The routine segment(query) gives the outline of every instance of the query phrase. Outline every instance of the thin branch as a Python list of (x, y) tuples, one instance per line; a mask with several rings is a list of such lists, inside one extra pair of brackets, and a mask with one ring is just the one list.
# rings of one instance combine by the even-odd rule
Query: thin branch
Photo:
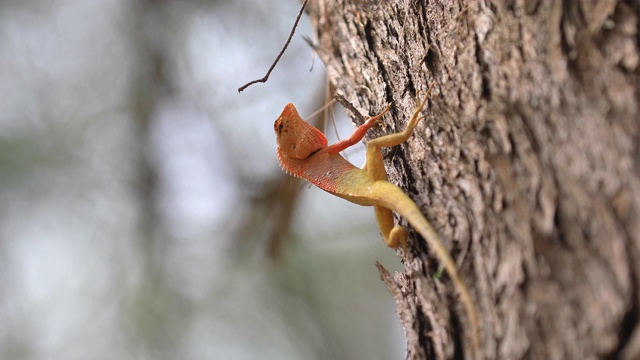
[(264, 77), (259, 79), (254, 80), (238, 88), (239, 93), (246, 89), (248, 87), (254, 84), (259, 82), (264, 83), (269, 79), (270, 74), (275, 67), (286, 50), (295, 32), (296, 28), (308, 1), (309, 0), (305, 0), (301, 8), (299, 13), (296, 18), (295, 22), (287, 40), (284, 46), (269, 69)]
[(344, 107), (348, 109), (356, 118), (360, 122), (364, 122), (366, 117), (362, 115), (354, 106), (354, 105), (345, 98), (341, 94), (337, 93), (334, 96), (334, 97), (338, 103), (339, 103)]

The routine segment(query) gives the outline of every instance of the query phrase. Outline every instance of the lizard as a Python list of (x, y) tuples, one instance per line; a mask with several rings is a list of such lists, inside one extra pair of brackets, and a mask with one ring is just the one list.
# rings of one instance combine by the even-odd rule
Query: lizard
[(404, 247), (405, 258), (408, 232), (403, 227), (394, 225), (393, 212), (400, 214), (425, 240), (450, 277), (461, 298), (462, 303), (466, 310), (471, 327), (471, 336), (475, 353), (479, 355), (480, 341), (479, 314), (468, 287), (460, 275), (457, 266), (437, 233), (426, 219), (417, 205), (398, 187), (388, 181), (381, 148), (396, 146), (408, 140), (419, 122), (426, 117), (420, 115), (435, 84), (432, 84), (422, 101), (417, 100), (418, 104), (406, 128), (401, 132), (390, 134), (373, 139), (366, 143), (365, 165), (361, 168), (356, 167), (339, 154), (344, 150), (360, 142), (368, 130), (378, 123), (389, 110), (391, 105), (379, 114), (368, 119), (347, 138), (330, 145), (322, 132), (302, 119), (293, 104), (288, 103), (274, 124), (277, 144), (277, 156), (281, 166), (288, 174), (306, 180), (327, 192), (356, 204), (374, 207), (376, 219), (385, 242), (391, 248)]

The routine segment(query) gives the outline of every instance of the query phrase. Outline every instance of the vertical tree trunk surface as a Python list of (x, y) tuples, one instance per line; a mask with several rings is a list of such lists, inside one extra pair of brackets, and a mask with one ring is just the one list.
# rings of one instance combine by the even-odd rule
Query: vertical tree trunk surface
[[(638, 2), (609, 0), (424, 1), (311, 0), (307, 8), (317, 33), (316, 50), (326, 65), (331, 82), (340, 93), (365, 115), (379, 113), (387, 103), (393, 103), (393, 120), (369, 133), (370, 138), (403, 129), (416, 104), (416, 97), (435, 82), (427, 120), (420, 124), (408, 143), (389, 153), (387, 164), (390, 179), (411, 196), (443, 238), (473, 294), (481, 314), (482, 340), (481, 359), (553, 359), (640, 358), (639, 296), (640, 266), (640, 208), (639, 65)], [(448, 277), (434, 278), (438, 263), (432, 260), (422, 238), (413, 237), (403, 273), (390, 277), (381, 272), (397, 303), (397, 310), (405, 329), (409, 359), (473, 357), (468, 318)]]

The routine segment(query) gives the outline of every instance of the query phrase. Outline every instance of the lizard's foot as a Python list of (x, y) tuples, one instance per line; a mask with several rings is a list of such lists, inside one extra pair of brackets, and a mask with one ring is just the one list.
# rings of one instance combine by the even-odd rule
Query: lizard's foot
[(389, 235), (389, 239), (387, 245), (392, 248), (396, 248), (402, 245), (403, 253), (403, 257), (406, 259), (408, 251), (407, 241), (408, 233), (403, 227), (399, 226), (395, 226), (391, 231)]
[(377, 115), (373, 116), (366, 120), (365, 124), (369, 126), (370, 127), (374, 126), (374, 125), (382, 123), (382, 118), (391, 108), (392, 104), (389, 104), (382, 112)]

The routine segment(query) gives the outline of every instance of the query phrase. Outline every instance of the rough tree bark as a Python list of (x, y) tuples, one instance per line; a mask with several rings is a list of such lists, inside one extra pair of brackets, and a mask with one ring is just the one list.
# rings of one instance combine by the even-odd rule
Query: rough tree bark
[[(416, 1), (312, 0), (307, 7), (317, 34), (315, 47), (335, 88), (364, 114), (376, 114), (393, 101), (393, 119), (368, 135), (374, 137), (403, 129), (415, 105), (416, 94), (437, 83), (429, 103), (430, 115), (407, 144), (390, 153), (387, 162), (390, 180), (406, 190), (441, 234), (473, 293), (482, 316), (482, 358), (543, 359), (640, 358), (639, 296), (640, 267), (640, 172), (639, 99), (638, 2), (609, 0)], [(403, 273), (384, 278), (395, 299), (406, 334), (408, 358), (471, 358), (468, 318), (446, 276), (434, 280), (433, 273), (437, 266), (421, 239), (413, 237)]]

